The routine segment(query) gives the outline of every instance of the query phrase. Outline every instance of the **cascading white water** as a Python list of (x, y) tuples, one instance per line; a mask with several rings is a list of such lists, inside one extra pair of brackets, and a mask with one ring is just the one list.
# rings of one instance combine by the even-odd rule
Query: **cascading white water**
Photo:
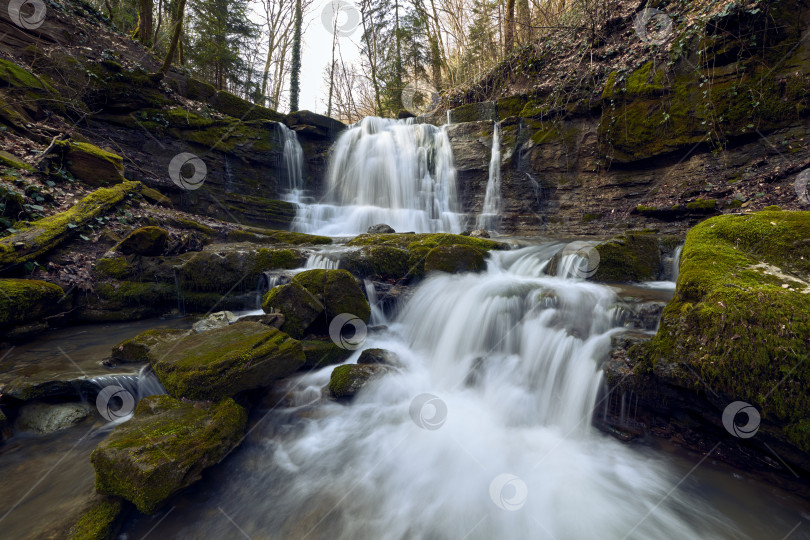
[(543, 269), (560, 245), (546, 245), (493, 254), (485, 274), (434, 275), (421, 284), (388, 330), (372, 335), (363, 347), (393, 350), (402, 366), (367, 385), (349, 406), (320, 400), (320, 389), (328, 383), (332, 367), (304, 375), (290, 396), (299, 407), (273, 412), (272, 419), (216, 481), (217, 496), (204, 502), (210, 513), (195, 508), (194, 521), (176, 517), (179, 537), (228, 536), (231, 524), (214, 511), (222, 506), (247, 535), (283, 538), (384, 540), (464, 538), (474, 540), (533, 538), (555, 539), (744, 538), (744, 534), (708, 508), (697, 494), (676, 489), (681, 478), (654, 454), (633, 449), (593, 430), (590, 420), (603, 382), (599, 363), (609, 355), (611, 335), (620, 329), (612, 289), (582, 280), (543, 276)]
[(501, 148), (500, 144), (501, 134), (501, 130), (500, 125), (496, 122), (494, 126), (493, 140), (489, 168), (489, 176), (482, 211), (477, 220), (476, 227), (480, 229), (493, 230), (497, 230), (503, 205), (501, 193)]
[(305, 204), (306, 198), (304, 189), (303, 176), (304, 153), (299, 141), (295, 132), (291, 130), (284, 124), (279, 122), (277, 124), (281, 133), (281, 137), (283, 144), (283, 153), (282, 157), (287, 175), (287, 181), (286, 192), (283, 197), (287, 202), (291, 202), (297, 204)]
[(680, 262), (682, 251), (684, 246), (680, 244), (675, 250), (672, 256), (672, 263), (670, 273), (671, 281), (676, 282), (678, 278), (680, 269)]
[(388, 321), (380, 302), (373, 282), (369, 279), (364, 279), (364, 286), (367, 298), (371, 307), (371, 317), (368, 324), (375, 326), (378, 325), (386, 324)]
[(462, 232), (462, 220), (456, 194), (456, 172), (449, 140), (445, 130), (428, 124), (417, 124), (413, 119), (395, 120), (376, 118), (366, 118), (340, 135), (332, 154), (327, 179), (327, 192), (322, 202), (315, 204), (301, 204), (293, 226), (295, 231), (335, 236), (345, 236), (365, 233), (371, 226), (384, 223), (401, 232)]

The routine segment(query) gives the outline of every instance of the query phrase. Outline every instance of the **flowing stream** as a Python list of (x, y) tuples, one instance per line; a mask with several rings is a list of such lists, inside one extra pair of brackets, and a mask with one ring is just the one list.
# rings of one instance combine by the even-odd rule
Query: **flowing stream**
[(412, 120), (393, 120), (369, 117), (365, 119), (342, 134), (334, 147), (326, 182), (326, 192), (321, 202), (301, 203), (293, 228), (300, 232), (336, 236), (346, 236), (364, 233), (373, 225), (387, 224), (399, 232), (461, 232), (463, 221), (456, 195), (456, 174), (451, 147), (445, 129), (426, 124), (417, 124)]
[[(704, 481), (712, 467), (693, 475), (685, 464), (640, 446), (627, 446), (595, 430), (590, 423), (603, 386), (600, 364), (609, 353), (611, 335), (623, 329), (618, 297), (612, 288), (577, 279), (544, 276), (542, 270), (562, 244), (550, 243), (492, 255), (486, 273), (427, 278), (383, 331), (371, 336), (363, 347), (381, 347), (397, 353), (400, 366), (368, 386), (347, 406), (319, 398), (333, 368), (302, 375), (292, 383), (287, 400), (267, 402), (243, 448), (168, 514), (135, 520), (126, 529), (137, 539), (153, 528), (158, 537), (185, 538), (238, 537), (239, 529), (249, 537), (273, 539), (444, 539), (448, 538), (649, 539), (781, 538), (805, 519), (792, 503), (783, 507), (768, 502), (764, 491), (743, 481)], [(757, 511), (740, 513), (729, 502), (738, 496)], [(790, 538), (808, 538), (799, 530)]]

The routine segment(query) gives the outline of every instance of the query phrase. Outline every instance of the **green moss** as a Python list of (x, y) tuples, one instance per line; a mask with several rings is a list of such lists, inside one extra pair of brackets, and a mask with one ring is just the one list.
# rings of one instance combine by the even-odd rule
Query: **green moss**
[(142, 186), (139, 182), (126, 182), (110, 188), (103, 188), (91, 193), (70, 209), (62, 213), (47, 217), (33, 223), (28, 227), (10, 236), (0, 239), (0, 271), (34, 259), (54, 248), (92, 220), (108, 211), (119, 203), (129, 194), (139, 193)]
[(583, 215), (582, 222), (584, 223), (588, 223), (599, 220), (602, 218), (602, 214), (598, 214), (588, 213)]
[(0, 284), (0, 327), (12, 325), (16, 325), (38, 320), (44, 315), (51, 314), (66, 297), (62, 288), (54, 284), (40, 281), (17, 279), (1, 279)]
[(88, 510), (70, 530), (68, 540), (113, 540), (117, 534), (121, 524), (124, 507), (124, 500), (114, 497), (103, 497)]
[(592, 278), (597, 281), (610, 282), (639, 282), (657, 279), (661, 263), (661, 256), (659, 242), (655, 235), (639, 233), (629, 233), (595, 246), (600, 256), (598, 269)]
[(118, 256), (116, 257), (107, 257), (99, 259), (95, 262), (94, 268), (98, 276), (122, 280), (126, 279), (134, 274), (134, 268), (126, 258)]
[(518, 95), (498, 100), (496, 104), (499, 118), (502, 121), (507, 118), (520, 116), (528, 101), (526, 96)]
[(486, 265), (483, 252), (471, 246), (457, 245), (452, 246), (438, 246), (430, 250), (425, 259), (424, 266), (425, 272), (439, 271), (449, 273), (478, 272), (484, 270)]
[(214, 108), (223, 113), (243, 121), (262, 120), (269, 120), (275, 122), (280, 122), (284, 120), (284, 115), (262, 106), (251, 103), (228, 92), (224, 91), (219, 91), (210, 103)]
[(262, 308), (267, 313), (279, 311), (285, 316), (285, 323), (280, 327), (282, 331), (297, 339), (303, 338), (317, 321), (322, 318), (325, 310), (322, 298), (318, 298), (302, 286), (296, 283), (290, 283), (270, 290), (263, 299)]
[[(810, 365), (807, 343), (810, 338), (810, 312), (807, 308), (810, 289), (810, 212), (766, 211), (751, 215), (714, 217), (690, 230), (683, 250), (676, 294), (666, 308), (656, 337), (647, 347), (649, 362), (657, 370), (684, 362), (715, 391), (725, 396), (755, 404), (766, 419), (784, 426), (784, 438), (806, 452), (810, 448), (805, 427), (810, 417), (810, 396), (804, 390), (810, 382)], [(686, 369), (674, 373), (684, 385), (699, 387), (703, 384), (692, 377)]]
[(189, 333), (185, 330), (165, 329), (153, 329), (144, 332), (133, 338), (128, 339), (113, 347), (111, 355), (112, 359), (119, 363), (147, 363), (149, 360), (149, 352), (159, 344), (181, 337)]
[(276, 230), (272, 230), (255, 227), (244, 227), (245, 231), (262, 236), (267, 242), (291, 245), (329, 245), (333, 243), (332, 239), (328, 237), (311, 235), (293, 232)]
[(713, 199), (698, 199), (698, 200), (691, 202), (686, 205), (687, 210), (698, 213), (713, 213), (716, 209), (716, 201)]
[(116, 284), (104, 283), (97, 284), (95, 290), (99, 298), (119, 306), (137, 307), (144, 306), (163, 306), (176, 301), (177, 293), (174, 286), (166, 283), (156, 283), (152, 282), (144, 283), (125, 281)]
[(364, 250), (366, 254), (371, 262), (372, 272), (381, 279), (387, 279), (396, 280), (404, 278), (407, 274), (410, 267), (408, 265), (408, 251), (395, 247), (382, 245), (384, 246), (374, 246)]
[(57, 94), (56, 90), (49, 84), (20, 66), (7, 60), (0, 59), (0, 81), (5, 84), (1, 85), (16, 88), (38, 89), (48, 93)]
[(257, 260), (254, 269), (254, 273), (261, 273), (269, 270), (282, 269), (294, 269), (303, 267), (307, 259), (299, 252), (289, 249), (281, 249), (277, 250), (261, 249), (257, 254)]
[(344, 400), (350, 399), (356, 395), (362, 387), (372, 380), (384, 374), (387, 370), (384, 366), (374, 365), (347, 364), (335, 368), (332, 373), (328, 387), (331, 394), (334, 398)]
[(200, 334), (192, 334), (175, 341), (159, 344), (149, 352), (150, 362), (155, 372), (169, 393), (174, 397), (204, 400), (218, 400), (245, 391), (269, 386), (273, 381), (292, 374), (304, 364), (305, 358), (300, 343), (281, 331), (258, 323), (248, 322), (238, 322), (229, 326)]
[(133, 231), (124, 238), (114, 249), (126, 255), (134, 254), (146, 256), (154, 256), (161, 255), (165, 250), (168, 239), (168, 232), (164, 229), (152, 226), (138, 228)]
[(0, 151), (0, 166), (9, 167), (14, 169), (27, 171), (32, 173), (35, 169), (30, 165), (24, 162), (15, 156), (9, 153), (4, 151)]
[(95, 487), (99, 493), (121, 497), (133, 503), (139, 511), (148, 514), (155, 512), (170, 496), (196, 481), (202, 470), (219, 462), (240, 442), (247, 420), (247, 412), (230, 398), (216, 404), (183, 402), (164, 395), (147, 397), (140, 401), (131, 420), (116, 427), (90, 455), (96, 474)]
[(335, 317), (342, 314), (350, 314), (367, 323), (370, 318), (370, 307), (363, 291), (356, 279), (348, 272), (344, 270), (311, 270), (298, 274), (293, 278), (293, 282), (305, 288), (311, 295), (319, 300), (324, 305), (327, 317), (327, 324)]
[(124, 169), (122, 157), (88, 143), (72, 141), (58, 141), (54, 144), (62, 154), (68, 170), (75, 177), (90, 185), (99, 186), (124, 182)]

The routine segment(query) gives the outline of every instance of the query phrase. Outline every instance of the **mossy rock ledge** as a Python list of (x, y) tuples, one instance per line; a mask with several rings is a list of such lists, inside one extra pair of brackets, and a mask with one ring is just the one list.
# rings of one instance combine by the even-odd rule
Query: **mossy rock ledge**
[[(682, 254), (676, 292), (664, 311), (659, 329), (653, 340), (630, 348), (628, 355), (633, 365), (631, 376), (621, 384), (622, 388), (639, 390), (653, 410), (667, 410), (663, 402), (673, 403), (670, 390), (674, 388), (681, 392), (680, 406), (695, 408), (707, 423), (718, 427), (725, 406), (734, 401), (748, 402), (760, 411), (762, 422), (758, 435), (746, 442), (756, 446), (763, 440), (786, 459), (810, 471), (810, 395), (806, 390), (810, 384), (810, 221), (810, 212), (788, 212), (775, 209), (747, 215), (714, 217), (696, 226), (688, 234)], [(608, 370), (608, 383), (613, 387), (623, 376)]]
[(68, 169), (73, 176), (90, 185), (99, 187), (121, 183), (125, 180), (123, 160), (121, 156), (106, 151), (89, 143), (70, 141), (58, 141), (55, 146), (62, 152)]
[(250, 390), (268, 387), (275, 381), (293, 373), (305, 364), (305, 356), (300, 342), (274, 328), (256, 322), (238, 322), (229, 326), (200, 334), (191, 334), (176, 340), (164, 341), (149, 351), (150, 364), (169, 394), (175, 397), (199, 400), (216, 400)]
[(147, 397), (140, 401), (131, 420), (116, 427), (91, 454), (91, 461), (95, 470), (95, 486), (99, 493), (121, 497), (133, 503), (140, 512), (147, 514), (154, 513), (168, 497), (198, 480), (202, 471), (222, 460), (241, 440), (247, 421), (247, 412), (230, 398), (216, 404), (184, 402), (165, 395)]
[(346, 270), (311, 270), (297, 274), (291, 283), (274, 289), (266, 294), (262, 305), (266, 313), (271, 313), (275, 310), (281, 311), (286, 320), (281, 329), (297, 337), (302, 337), (310, 333), (327, 335), (330, 323), (339, 315), (348, 314), (367, 323), (370, 318), (370, 307), (365, 295), (356, 278)]
[(168, 239), (168, 232), (164, 229), (158, 227), (151, 226), (139, 228), (133, 231), (128, 235), (116, 246), (116, 250), (125, 255), (129, 255), (134, 254), (146, 256), (154, 256), (161, 255), (165, 250)]
[(65, 298), (64, 291), (57, 285), (42, 281), (18, 279), (1, 279), (0, 284), (0, 328), (28, 323), (59, 311), (60, 307), (59, 303)]
[(125, 340), (118, 345), (114, 346), (112, 350), (111, 359), (116, 363), (124, 364), (131, 363), (145, 363), (149, 362), (149, 353), (159, 345), (163, 344), (170, 341), (175, 341), (189, 334), (188, 330), (166, 329), (153, 329), (144, 332), (130, 339)]
[(70, 530), (68, 536), (68, 540), (111, 540), (115, 538), (119, 530), (125, 516), (127, 508), (132, 508), (124, 500), (116, 497), (96, 496), (100, 498), (84, 513)]
[(437, 271), (451, 273), (480, 272), (485, 269), (486, 265), (484, 258), (484, 254), (479, 250), (470, 246), (457, 245), (453, 246), (439, 246), (432, 249), (427, 253), (424, 263), (424, 269), (426, 273)]

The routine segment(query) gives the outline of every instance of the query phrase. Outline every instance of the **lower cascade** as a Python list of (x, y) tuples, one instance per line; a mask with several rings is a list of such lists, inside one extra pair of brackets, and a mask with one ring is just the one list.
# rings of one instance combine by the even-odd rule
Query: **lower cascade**
[(445, 130), (428, 124), (417, 124), (412, 120), (394, 120), (370, 117), (363, 120), (342, 134), (333, 149), (326, 184), (326, 192), (321, 201), (309, 204), (299, 204), (299, 211), (293, 226), (298, 232), (337, 236), (346, 236), (364, 233), (373, 225), (385, 223), (401, 232), (461, 232), (463, 224), (456, 192), (456, 172), (449, 140)]
[[(698, 495), (674, 489), (681, 476), (653, 454), (627, 447), (593, 429), (590, 421), (604, 386), (599, 364), (609, 355), (611, 336), (622, 329), (615, 291), (583, 280), (546, 276), (541, 272), (561, 244), (548, 244), (493, 254), (483, 274), (433, 275), (423, 282), (384, 331), (371, 335), (362, 348), (386, 348), (398, 357), (398, 367), (364, 388), (349, 406), (319, 399), (321, 388), (328, 383), (331, 367), (305, 375), (295, 381), (289, 408), (271, 411), (246, 445), (212, 481), (192, 520), (178, 512), (167, 517), (164, 531), (176, 529), (188, 537), (229, 534), (228, 521), (202, 517), (223, 504), (248, 535), (277, 530), (276, 538), (352, 539), (537, 538), (558, 539), (747, 538), (729, 519), (712, 513)], [(347, 362), (357, 362), (359, 350)]]

